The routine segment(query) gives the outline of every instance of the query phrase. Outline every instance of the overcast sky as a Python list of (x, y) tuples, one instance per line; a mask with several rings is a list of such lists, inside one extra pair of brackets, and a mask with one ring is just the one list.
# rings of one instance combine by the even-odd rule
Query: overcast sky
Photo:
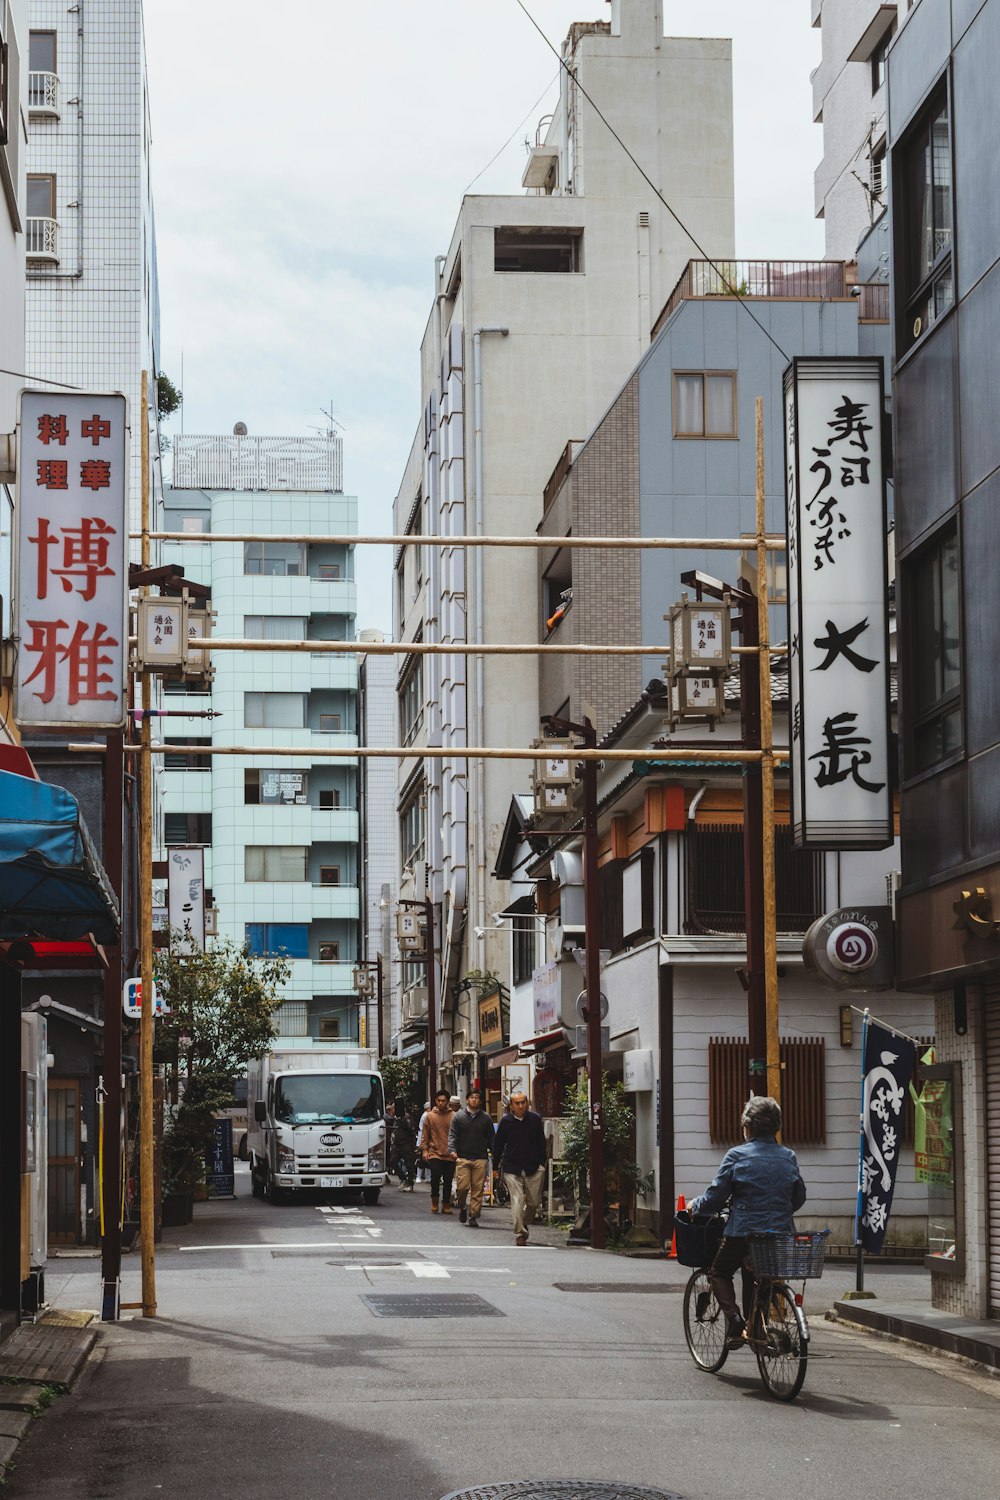
[[(185, 432), (228, 432), (242, 419), (254, 434), (308, 434), (330, 405), (345, 430), (345, 490), (358, 495), (361, 530), (388, 532), (392, 504), (419, 415), (418, 347), (433, 292), (433, 256), (446, 250), (463, 192), (519, 192), (526, 140), (557, 95), (557, 63), (513, 0), (192, 0), (145, 0), (153, 125), (153, 181), (160, 275), (162, 368), (179, 384), (183, 354)], [(821, 155), (821, 131), (811, 123), (810, 72), (819, 61), (819, 32), (810, 28), (810, 0), (665, 0), (667, 34), (732, 36), (735, 104), (737, 254), (806, 259), (823, 254), (822, 225), (813, 218), (813, 172)], [(389, 548), (375, 548), (358, 557), (358, 625), (390, 629)], [(525, 0), (557, 47), (571, 21), (607, 18), (606, 0)]]

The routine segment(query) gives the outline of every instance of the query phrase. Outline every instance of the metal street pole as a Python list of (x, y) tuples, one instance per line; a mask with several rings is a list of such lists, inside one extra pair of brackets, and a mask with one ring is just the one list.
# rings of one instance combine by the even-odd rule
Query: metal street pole
[[(122, 1172), (122, 981), (123, 975), (122, 952), (127, 940), (124, 933), (119, 944), (108, 951), (108, 964), (103, 973), (103, 1077), (101, 1216), (102, 1321), (116, 1321), (120, 1314)], [(123, 915), (124, 768), (123, 733), (108, 734), (103, 772), (102, 862)]]
[[(587, 1061), (589, 1088), (589, 1142), (590, 1242), (593, 1249), (605, 1248), (605, 1215), (606, 1209), (603, 1104), (603, 1066), (600, 961), (600, 908), (598, 884), (598, 827), (597, 786), (598, 762), (588, 759), (583, 769), (584, 815), (585, 986), (587, 998)], [(595, 748), (597, 741), (596, 730), (589, 718), (584, 718), (583, 727), (586, 748)]]
[[(140, 1228), (143, 1317), (156, 1316), (154, 1241), (155, 1236), (153, 1082), (153, 1035), (152, 852), (153, 846), (152, 831), (151, 682), (149, 672), (142, 672), (142, 706), (140, 784), (139, 919), (141, 996), (140, 1043)], [(150, 568), (150, 512), (148, 423), (148, 374), (142, 371), (140, 419), (141, 434), (141, 470), (142, 568)], [(149, 594), (148, 586), (144, 586), (143, 597)]]
[(376, 957), (377, 1003), (377, 1041), (379, 1058), (385, 1057), (385, 1032), (383, 1002), (383, 971), (382, 956), (379, 952)]
[(780, 1104), (781, 1086), (777, 965), (775, 847), (774, 816), (774, 763), (766, 536), (763, 398), (757, 396), (755, 406), (756, 450), (756, 540), (757, 608), (759, 651), (759, 716), (761, 759), (759, 769), (761, 796), (761, 873), (767, 1090)]
[(426, 968), (428, 1003), (428, 1028), (427, 1051), (429, 1082), (428, 1093), (433, 1104), (434, 1094), (438, 1086), (437, 1063), (436, 980), (434, 965), (435, 957), (434, 905), (429, 895), (425, 895), (424, 905), (426, 933), (425, 938)]

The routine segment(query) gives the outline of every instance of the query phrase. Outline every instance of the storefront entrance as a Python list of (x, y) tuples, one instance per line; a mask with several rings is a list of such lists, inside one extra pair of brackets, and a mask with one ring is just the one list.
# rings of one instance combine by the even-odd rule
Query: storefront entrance
[(1000, 1318), (1000, 987), (983, 991), (984, 1021), (988, 1221), (989, 1309), (991, 1317)]
[(81, 1189), (80, 1172), (80, 1088), (78, 1080), (50, 1078), (48, 1090), (48, 1238), (50, 1244), (74, 1245), (79, 1242)]

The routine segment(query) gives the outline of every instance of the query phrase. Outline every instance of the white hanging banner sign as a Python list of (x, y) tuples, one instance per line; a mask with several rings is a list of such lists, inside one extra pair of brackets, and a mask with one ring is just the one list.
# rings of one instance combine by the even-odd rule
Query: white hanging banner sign
[(171, 932), (184, 934), (181, 938), (172, 940), (173, 950), (182, 954), (205, 950), (205, 905), (204, 850), (199, 847), (171, 847), (167, 853), (168, 893), (168, 919)]
[(798, 848), (879, 849), (890, 846), (894, 838), (890, 761), (886, 503), (882, 446), (883, 376), (878, 358), (794, 358), (784, 375), (792, 805), (793, 840)]
[(127, 601), (128, 405), (124, 395), (23, 391), (19, 395), (16, 504), (14, 522), (14, 636), (17, 641), (14, 720), (21, 729), (114, 729), (125, 721), (126, 611)]

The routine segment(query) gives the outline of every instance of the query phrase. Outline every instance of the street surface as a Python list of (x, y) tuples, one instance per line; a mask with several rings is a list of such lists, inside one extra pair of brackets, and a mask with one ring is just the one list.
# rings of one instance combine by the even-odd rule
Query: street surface
[[(158, 1318), (106, 1326), (90, 1371), (31, 1428), (7, 1491), (16, 1500), (209, 1500), (436, 1500), (464, 1486), (522, 1478), (610, 1480), (659, 1486), (691, 1500), (791, 1500), (870, 1493), (882, 1500), (988, 1500), (1000, 1493), (996, 1438), (1000, 1384), (953, 1363), (830, 1326), (820, 1314), (851, 1282), (851, 1267), (835, 1266), (808, 1289), (813, 1345), (804, 1392), (790, 1407), (765, 1395), (751, 1354), (732, 1354), (720, 1377), (697, 1371), (683, 1341), (680, 1294), (558, 1291), (556, 1281), (682, 1286), (688, 1272), (671, 1262), (631, 1260), (567, 1246), (558, 1231), (535, 1230), (528, 1248), (514, 1247), (507, 1210), (485, 1207), (479, 1231), (430, 1214), (427, 1186), (409, 1196), (390, 1186), (371, 1210), (343, 1197), (276, 1207), (251, 1198), (246, 1166), (239, 1167), (236, 1201), (197, 1205), (194, 1225), (166, 1232), (157, 1257)], [(381, 1293), (479, 1295), (504, 1316), (425, 1320), (377, 1317), (361, 1296)], [(50, 1262), (47, 1293), (61, 1306), (97, 1307), (98, 1261), (82, 1259)], [(125, 1258), (123, 1301), (139, 1300), (139, 1257)]]

